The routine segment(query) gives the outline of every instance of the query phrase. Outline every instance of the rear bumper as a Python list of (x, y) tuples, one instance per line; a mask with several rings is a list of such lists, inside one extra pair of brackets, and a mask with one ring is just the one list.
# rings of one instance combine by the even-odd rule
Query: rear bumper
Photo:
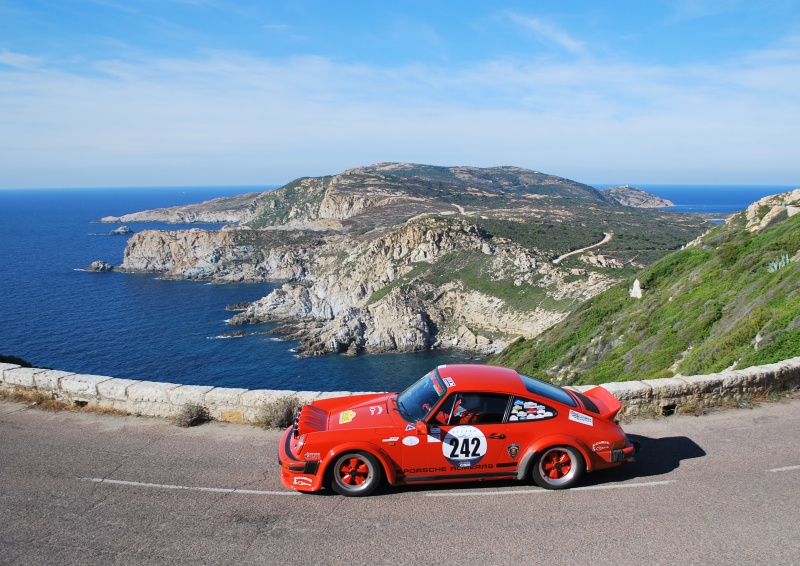
[(307, 492), (319, 491), (322, 487), (322, 478), (319, 472), (320, 464), (319, 460), (313, 461), (300, 460), (291, 452), (291, 444), (293, 437), (293, 430), (291, 426), (283, 434), (278, 446), (278, 457), (281, 468), (281, 481), (284, 487), (291, 490)]
[(602, 464), (597, 468), (604, 468), (620, 464), (626, 461), (630, 461), (639, 449), (638, 442), (634, 444), (630, 439), (626, 439), (626, 447), (619, 449), (605, 450), (594, 453), (602, 460)]

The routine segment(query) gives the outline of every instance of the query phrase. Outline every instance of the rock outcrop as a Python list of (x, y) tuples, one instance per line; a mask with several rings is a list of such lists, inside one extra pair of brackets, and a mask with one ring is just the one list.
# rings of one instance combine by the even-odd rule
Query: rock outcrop
[(795, 213), (791, 210), (800, 206), (800, 189), (796, 189), (791, 192), (768, 196), (763, 198), (749, 206), (745, 211), (747, 229), (751, 232), (759, 232), (763, 230), (784, 213), (791, 216)]
[(115, 266), (105, 261), (99, 260), (91, 263), (87, 270), (90, 271), (99, 272), (103, 273), (113, 271)]
[(283, 241), (273, 233), (243, 229), (235, 229), (212, 231), (196, 229), (182, 231), (148, 230), (137, 233), (129, 241), (124, 253), (121, 271), (159, 273), (165, 279), (189, 279), (212, 280), (218, 282), (257, 282), (302, 279), (305, 275), (308, 249), (294, 245), (302, 237), (296, 233), (287, 233)]

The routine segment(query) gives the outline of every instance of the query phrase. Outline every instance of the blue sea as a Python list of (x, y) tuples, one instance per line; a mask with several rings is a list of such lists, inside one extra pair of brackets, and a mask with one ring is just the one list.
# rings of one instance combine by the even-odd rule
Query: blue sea
[[(225, 323), (232, 314), (224, 307), (244, 301), (252, 301), (268, 294), (275, 285), (261, 284), (214, 285), (196, 282), (165, 281), (148, 274), (95, 273), (82, 270), (97, 259), (121, 265), (127, 237), (106, 235), (115, 225), (93, 223), (101, 217), (189, 203), (264, 189), (269, 187), (173, 188), (0, 190), (0, 354), (17, 356), (41, 367), (122, 378), (229, 387), (330, 391), (400, 390), (437, 364), (480, 361), (461, 352), (443, 351), (423, 353), (299, 358), (291, 351), (295, 344), (269, 335), (253, 335), (240, 338), (219, 338), (224, 333), (236, 330)], [(675, 211), (727, 214), (742, 209), (763, 196), (790, 190), (794, 187), (759, 186), (733, 187), (647, 185), (639, 187), (676, 203)], [(129, 223), (131, 230), (188, 228), (184, 226)], [(249, 331), (267, 331), (275, 326), (268, 324), (245, 328)], [(201, 225), (208, 230), (220, 226)]]
[[(704, 185), (672, 185), (652, 184), (638, 185), (634, 187), (671, 201), (676, 205), (665, 209), (685, 213), (697, 213), (718, 214), (723, 217), (742, 210), (754, 202), (765, 196), (790, 191), (798, 187), (792, 186), (758, 185), (748, 186)], [(597, 185), (596, 188), (604, 188), (611, 185)]]

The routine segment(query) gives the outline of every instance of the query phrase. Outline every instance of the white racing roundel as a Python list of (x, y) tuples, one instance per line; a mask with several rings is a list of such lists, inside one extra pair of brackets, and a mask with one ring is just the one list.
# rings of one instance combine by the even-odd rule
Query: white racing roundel
[(461, 467), (470, 467), (478, 464), (486, 454), (488, 445), (485, 435), (477, 428), (473, 426), (464, 425), (457, 426), (448, 431), (442, 442), (442, 449), (444, 457), (454, 466)]

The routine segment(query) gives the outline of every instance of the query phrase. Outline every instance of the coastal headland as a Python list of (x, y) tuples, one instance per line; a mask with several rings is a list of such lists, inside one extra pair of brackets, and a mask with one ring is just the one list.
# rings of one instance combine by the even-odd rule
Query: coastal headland
[(381, 163), (328, 176), (300, 178), (276, 190), (218, 199), (199, 204), (106, 217), (101, 222), (227, 222), (223, 230), (143, 230), (131, 236), (118, 271), (154, 273), (165, 279), (185, 279), (215, 282), (280, 282), (283, 286), (246, 306), (229, 321), (233, 326), (276, 321), (286, 323), (286, 337), (300, 342), (296, 349), (300, 356), (420, 351), (439, 348), (455, 348), (485, 355), (498, 353), (515, 340), (535, 337), (567, 316), (583, 302), (702, 234), (710, 226), (703, 218), (661, 210), (670, 203), (627, 186), (603, 191), (568, 179), (516, 167), (441, 167), (404, 163)]

